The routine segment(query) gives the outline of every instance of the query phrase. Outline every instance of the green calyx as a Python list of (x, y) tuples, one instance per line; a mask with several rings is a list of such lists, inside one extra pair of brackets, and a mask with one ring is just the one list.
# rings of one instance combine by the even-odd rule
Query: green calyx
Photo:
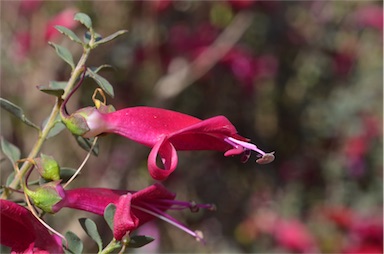
[(92, 113), (95, 109), (92, 107), (88, 107), (79, 110), (72, 114), (68, 116), (61, 114), (62, 120), (63, 122), (66, 126), (68, 130), (69, 130), (75, 135), (81, 136), (88, 132), (90, 129), (87, 124), (86, 117)]
[(101, 105), (98, 107), (98, 111), (102, 113), (106, 113), (104, 114), (110, 113), (116, 111), (116, 110), (113, 105)]
[(36, 206), (43, 210), (44, 212), (53, 213), (52, 207), (60, 201), (62, 200), (62, 198), (59, 194), (55, 186), (59, 184), (58, 180), (44, 185), (38, 188), (34, 191), (31, 190), (27, 188), (24, 189), (25, 192), (33, 202)]
[(39, 173), (44, 179), (54, 181), (60, 180), (60, 167), (56, 161), (54, 160), (52, 156), (41, 154), (41, 157), (35, 159), (36, 166), (39, 172)]

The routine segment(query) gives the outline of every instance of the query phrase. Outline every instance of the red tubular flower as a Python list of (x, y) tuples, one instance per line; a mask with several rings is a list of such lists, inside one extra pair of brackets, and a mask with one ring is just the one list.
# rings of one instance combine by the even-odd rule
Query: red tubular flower
[(143, 224), (153, 219), (158, 218), (168, 222), (193, 236), (199, 240), (203, 240), (199, 234), (192, 231), (164, 212), (169, 209), (178, 210), (188, 208), (195, 211), (201, 208), (213, 209), (213, 206), (208, 204), (196, 204), (192, 202), (175, 201), (175, 195), (159, 184), (155, 184), (139, 191), (114, 190), (103, 188), (81, 188), (69, 190), (58, 189), (58, 193), (62, 196), (62, 200), (52, 207), (52, 212), (57, 212), (64, 207), (87, 211), (99, 215), (103, 215), (105, 208), (111, 203), (116, 205), (116, 211), (114, 219), (114, 236), (117, 240), (121, 240), (124, 235), (133, 231)]
[(35, 218), (31, 212), (24, 207), (10, 201), (0, 199), (0, 218), (1, 224), (0, 243), (11, 248), (13, 253), (64, 253), (61, 244), (61, 240), (58, 236), (50, 234), (47, 228), (46, 228)]
[[(249, 140), (237, 134), (237, 131), (230, 121), (224, 116), (218, 116), (203, 120), (184, 114), (170, 110), (147, 107), (132, 107), (108, 113), (103, 113), (95, 109), (86, 108), (74, 115), (82, 121), (83, 137), (87, 138), (96, 136), (103, 133), (115, 133), (152, 148), (148, 160), (148, 166), (151, 176), (155, 179), (160, 180), (164, 180), (175, 170), (178, 160), (176, 150), (212, 150), (223, 151), (225, 156), (243, 154), (242, 162), (248, 161), (251, 150), (256, 151), (261, 157), (256, 162), (263, 164), (268, 163), (274, 160), (274, 153), (266, 153), (256, 147), (254, 144), (248, 143)], [(156, 161), (157, 156), (161, 157), (164, 169), (157, 166)]]

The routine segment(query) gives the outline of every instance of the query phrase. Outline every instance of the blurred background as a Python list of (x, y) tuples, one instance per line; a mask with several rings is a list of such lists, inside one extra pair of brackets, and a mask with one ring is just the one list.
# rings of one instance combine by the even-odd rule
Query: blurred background
[[(257, 165), (255, 153), (246, 164), (242, 164), (239, 157), (225, 158), (221, 152), (207, 151), (179, 152), (179, 167), (163, 184), (177, 195), (177, 199), (216, 204), (217, 211), (170, 213), (194, 230), (202, 230), (208, 244), (204, 245), (172, 226), (159, 220), (146, 224), (137, 233), (153, 236), (156, 240), (136, 253), (348, 253), (383, 253), (383, 144), (382, 140), (383, 106), (383, 1), (171, 1), (1, 1), (1, 96), (22, 107), (27, 117), (37, 124), (42, 124), (54, 104), (55, 98), (37, 90), (36, 85), (47, 85), (51, 80), (66, 81), (70, 75), (70, 67), (57, 57), (46, 41), (53, 41), (70, 49), (76, 62), (82, 53), (80, 47), (54, 30), (53, 25), (67, 26), (81, 36), (86, 29), (72, 19), (77, 11), (87, 13), (92, 19), (96, 31), (104, 37), (120, 29), (130, 30), (126, 35), (93, 50), (87, 66), (111, 65), (115, 68), (99, 72), (114, 86), (116, 96), (107, 100), (118, 109), (138, 105), (152, 106), (176, 110), (203, 119), (223, 114), (235, 125), (239, 132), (265, 151), (275, 151), (277, 160), (267, 165)], [(99, 139), (100, 156), (91, 158), (72, 187), (106, 187), (118, 189), (141, 189), (153, 183), (145, 166), (150, 149), (116, 135), (110, 135)], [(102, 218), (78, 211), (64, 210), (57, 214), (46, 217), (50, 224), (62, 234), (71, 229), (82, 238), (90, 254), (98, 248), (82, 230), (76, 218), (91, 217), (96, 221), (106, 244), (113, 237)], [(64, 167), (78, 168), (86, 154), (67, 130), (45, 143), (42, 152), (53, 156)], [(38, 135), (35, 131), (1, 110), (1, 136), (21, 149), (23, 156), (27, 156)], [(70, 112), (92, 104), (91, 96), (97, 85), (88, 79), (68, 103)], [(1, 154), (2, 185), (12, 168)]]

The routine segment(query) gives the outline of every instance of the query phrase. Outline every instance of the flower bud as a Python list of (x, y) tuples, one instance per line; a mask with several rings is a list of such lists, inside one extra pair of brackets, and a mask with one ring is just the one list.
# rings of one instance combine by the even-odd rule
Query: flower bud
[(81, 136), (88, 132), (90, 129), (87, 124), (86, 117), (90, 115), (96, 109), (92, 107), (85, 107), (87, 108), (83, 108), (68, 116), (61, 114), (62, 120), (63, 122), (66, 126), (72, 133), (76, 135)]
[(37, 207), (38, 207), (44, 211), (50, 213), (55, 213), (52, 209), (52, 207), (60, 201), (62, 200), (62, 198), (60, 194), (63, 190), (60, 184), (59, 185), (60, 181), (53, 181), (42, 186), (33, 191), (27, 188), (25, 188), (25, 192)]
[(58, 164), (54, 159), (52, 156), (41, 154), (41, 157), (35, 159), (36, 166), (38, 170), (40, 175), (45, 179), (47, 180), (51, 180), (55, 181), (60, 180), (60, 168)]

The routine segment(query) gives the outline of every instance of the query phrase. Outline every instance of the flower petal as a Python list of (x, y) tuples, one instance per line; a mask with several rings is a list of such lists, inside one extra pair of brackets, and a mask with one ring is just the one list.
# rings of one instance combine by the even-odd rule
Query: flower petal
[(234, 148), (229, 150), (224, 153), (224, 157), (225, 155), (226, 157), (240, 154), (244, 152), (244, 148), (242, 147), (236, 147)]
[(114, 218), (114, 232), (113, 232), (115, 239), (120, 241), (124, 236), (128, 232), (130, 232), (138, 227), (139, 223), (139, 219), (131, 212), (131, 205), (132, 195), (131, 193), (127, 193), (127, 194), (120, 197), (116, 207), (116, 212)]
[[(168, 190), (162, 185), (158, 183), (150, 186), (144, 189), (137, 192), (133, 193), (132, 198), (132, 204), (136, 206), (149, 208), (152, 206), (156, 206), (158, 200), (175, 200), (176, 195)], [(137, 209), (133, 206), (132, 211), (139, 219), (139, 226), (155, 218), (147, 213)], [(162, 208), (156, 208), (163, 212), (167, 210), (172, 204), (166, 205), (162, 204)]]
[[(102, 121), (98, 120), (97, 124), (104, 128), (104, 132), (118, 134), (134, 141), (150, 147), (154, 146), (162, 135), (168, 135), (186, 127), (190, 126), (201, 121), (200, 119), (181, 113), (169, 110), (149, 107), (140, 106), (136, 107), (127, 108), (105, 114), (101, 114), (102, 118)], [(99, 126), (95, 125), (94, 128)]]
[(64, 194), (61, 195), (63, 199), (52, 207), (53, 212), (57, 212), (64, 207), (76, 209), (85, 211), (100, 215), (102, 216), (104, 214), (104, 210), (107, 205), (111, 203), (115, 204), (119, 201), (120, 196), (125, 194), (129, 191), (123, 190), (115, 190), (104, 188), (77, 188), (70, 190), (65, 190)]
[(160, 183), (156, 183), (154, 184), (149, 186), (139, 191), (134, 192), (132, 196), (132, 202), (139, 201), (137, 200), (144, 201), (151, 201), (161, 199), (166, 199), (171, 200), (175, 199), (176, 195), (175, 193), (171, 192), (167, 189), (161, 184)]
[(237, 133), (237, 131), (233, 125), (226, 117), (222, 116), (216, 116), (201, 121), (172, 133), (172, 135), (176, 135), (180, 133), (191, 132), (209, 133), (213, 132), (214, 133), (218, 133), (229, 136), (233, 134)]
[(45, 250), (52, 253), (62, 253), (61, 240), (53, 235), (51, 235), (47, 229), (33, 216), (31, 212), (24, 207), (7, 200), (0, 200), (0, 220), (1, 222), (0, 243), (6, 246), (11, 247), (13, 252), (23, 252), (33, 247), (34, 249)]
[[(178, 162), (178, 158), (176, 150), (172, 144), (168, 140), (165, 135), (161, 140), (157, 142), (150, 152), (148, 159), (148, 168), (151, 175), (154, 179), (159, 180), (165, 180), (176, 168)], [(165, 169), (163, 169), (157, 166), (156, 159), (159, 154)]]
[(240, 140), (247, 141), (249, 140), (236, 134), (237, 132), (236, 128), (233, 125), (226, 117), (222, 116), (217, 116), (199, 122), (177, 131), (169, 135), (170, 142), (174, 145), (177, 150), (209, 150), (226, 151), (232, 147), (223, 140), (227, 137), (234, 137)]

